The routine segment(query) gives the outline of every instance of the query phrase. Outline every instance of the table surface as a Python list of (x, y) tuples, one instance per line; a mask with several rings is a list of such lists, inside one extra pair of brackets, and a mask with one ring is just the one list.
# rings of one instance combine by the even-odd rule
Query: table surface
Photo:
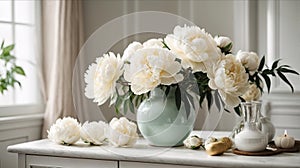
[[(294, 153), (283, 153), (271, 156), (247, 156), (237, 155), (229, 151), (220, 156), (209, 156), (203, 149), (197, 150), (191, 150), (184, 147), (174, 147), (170, 148), (164, 147), (157, 147), (148, 145), (146, 141), (141, 137), (136, 144), (131, 148), (119, 148), (108, 145), (96, 146), (91, 146), (82, 142), (78, 142), (71, 146), (65, 146), (54, 143), (47, 139), (40, 140), (13, 145), (8, 147), (9, 152), (37, 155), (49, 156), (68, 157), (91, 159), (113, 160), (124, 161), (133, 161), (153, 163), (177, 164), (186, 165), (206, 166), (213, 167), (300, 167), (300, 152)], [(193, 131), (191, 135), (197, 135), (201, 137), (215, 136), (216, 137), (228, 136), (230, 132), (217, 132), (197, 131)]]

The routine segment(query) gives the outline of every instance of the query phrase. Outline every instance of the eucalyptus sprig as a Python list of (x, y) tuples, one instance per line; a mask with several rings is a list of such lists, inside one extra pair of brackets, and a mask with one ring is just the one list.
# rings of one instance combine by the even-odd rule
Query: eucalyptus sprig
[(263, 56), (260, 62), (257, 72), (256, 71), (253, 75), (249, 74), (249, 80), (254, 83), (255, 83), (258, 88), (263, 92), (263, 89), (260, 84), (261, 81), (264, 80), (266, 84), (268, 92), (269, 94), (271, 87), (271, 81), (270, 76), (273, 77), (278, 77), (286, 83), (290, 87), (292, 92), (294, 92), (294, 90), (293, 86), (290, 82), (286, 76), (286, 74), (292, 74), (299, 75), (299, 73), (291, 68), (289, 65), (280, 65), (279, 67), (279, 61), (280, 63), (281, 59), (274, 61), (271, 68), (265, 67), (265, 56)]
[(22, 67), (16, 65), (15, 60), (16, 62), (16, 58), (15, 56), (11, 54), (11, 52), (14, 48), (15, 45), (13, 44), (6, 46), (4, 46), (4, 40), (1, 45), (0, 52), (0, 93), (3, 94), (6, 89), (7, 91), (9, 86), (14, 87), (16, 83), (21, 87), (21, 82), (16, 79), (16, 75), (26, 76), (25, 75), (25, 73)]
[[(263, 93), (263, 89), (261, 83), (264, 79), (265, 85), (266, 83), (268, 93), (270, 93), (271, 87), (271, 81), (270, 77), (278, 77), (286, 83), (290, 87), (292, 92), (294, 92), (294, 88), (293, 86), (286, 76), (286, 74), (292, 74), (299, 75), (299, 73), (291, 68), (291, 66), (287, 65), (279, 65), (279, 63), (281, 60), (282, 59), (275, 60), (270, 68), (265, 65), (265, 56), (263, 56), (260, 61), (257, 71), (256, 70), (253, 74), (246, 69), (246, 71), (249, 75), (249, 81), (253, 83), (260, 89), (261, 93)], [(239, 105), (240, 106), (234, 107), (234, 111), (239, 115), (241, 114), (241, 106)], [(244, 101), (242, 97), (240, 97), (241, 101), (244, 102), (245, 100)], [(229, 110), (224, 109), (227, 111)]]

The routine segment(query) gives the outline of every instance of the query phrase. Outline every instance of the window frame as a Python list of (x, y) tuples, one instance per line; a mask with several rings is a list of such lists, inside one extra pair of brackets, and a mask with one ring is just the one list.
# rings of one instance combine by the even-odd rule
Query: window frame
[[(34, 103), (22, 104), (16, 104), (16, 91), (10, 88), (7, 92), (13, 92), (12, 95), (13, 103), (11, 104), (4, 105), (0, 105), (0, 122), (2, 117), (3, 120), (7, 117), (36, 114), (40, 114), (44, 113), (45, 105), (43, 100), (38, 101)], [(41, 0), (35, 0), (34, 2), (35, 14), (34, 12), (35, 22), (33, 23), (26, 23), (16, 22), (15, 19), (15, 1), (17, 0), (11, 0), (12, 6), (12, 16), (11, 21), (0, 21), (0, 23), (3, 23), (12, 25), (12, 43), (15, 43), (16, 39), (16, 25), (34, 26), (32, 27), (34, 27), (36, 31), (35, 33), (36, 37), (35, 36), (37, 50), (36, 53), (37, 56), (41, 56), (42, 51), (41, 50), (42, 45), (41, 44), (42, 37), (41, 30), (41, 11), (42, 9)], [(40, 94), (40, 98), (42, 99), (42, 92), (41, 86), (40, 88), (36, 88), (38, 93)], [(37, 76), (40, 72), (40, 67), (36, 67), (36, 74)], [(37, 65), (40, 65), (38, 64), (40, 60), (37, 60)], [(38, 81), (37, 81), (39, 85), (42, 82)]]

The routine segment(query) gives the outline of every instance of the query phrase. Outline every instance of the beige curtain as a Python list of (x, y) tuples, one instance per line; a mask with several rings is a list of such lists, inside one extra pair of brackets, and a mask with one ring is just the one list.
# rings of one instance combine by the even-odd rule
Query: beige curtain
[(43, 50), (42, 65), (43, 83), (44, 87), (43, 90), (46, 106), (44, 118), (43, 133), (42, 132), (43, 138), (47, 136), (46, 130), (54, 123), (57, 118), (65, 116), (70, 116), (77, 117), (74, 108), (72, 94), (72, 78), (73, 68), (78, 54), (83, 43), (82, 4), (81, 0), (58, 0), (54, 1), (42, 1), (42, 32), (43, 44), (42, 42)]

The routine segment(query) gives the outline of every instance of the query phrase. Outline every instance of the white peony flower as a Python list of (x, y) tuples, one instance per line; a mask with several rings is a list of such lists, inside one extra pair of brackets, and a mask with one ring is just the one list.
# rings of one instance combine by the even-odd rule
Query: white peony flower
[(213, 89), (217, 89), (220, 94), (220, 95), (226, 104), (233, 107), (237, 106), (240, 102), (239, 96), (243, 95), (247, 90), (248, 88), (248, 75), (245, 70), (245, 69), (241, 63), (237, 61), (233, 55), (232, 54), (228, 54), (221, 60), (218, 63), (214, 68), (213, 73), (207, 75), (210, 79), (209, 83), (209, 87)]
[(106, 123), (102, 121), (96, 122), (90, 122), (90, 124), (87, 120), (82, 126), (80, 130), (80, 135), (82, 140), (85, 142), (96, 145), (101, 145), (106, 138), (107, 128), (108, 127)]
[(63, 117), (65, 118), (61, 119), (60, 118), (56, 120), (55, 124), (53, 124), (48, 132), (48, 138), (52, 141), (61, 144), (65, 144), (70, 145), (76, 143), (80, 138), (80, 125), (76, 119), (69, 117)]
[(124, 77), (126, 81), (130, 82), (131, 88), (134, 93), (138, 95), (146, 93), (161, 84), (166, 85), (170, 85), (179, 82), (183, 80), (183, 75), (178, 73), (181, 71), (181, 64), (175, 60), (177, 58), (169, 50), (158, 48), (147, 48), (145, 49), (141, 49), (137, 51), (134, 55), (133, 54), (130, 60), (129, 59), (130, 64), (125, 65)]
[(260, 90), (256, 85), (257, 84), (250, 84), (249, 88), (248, 89), (245, 94), (244, 94), (241, 96), (244, 100), (248, 102), (255, 101), (259, 100), (262, 94)]
[(135, 42), (137, 41), (133, 42), (130, 44), (128, 46), (124, 51), (122, 58), (122, 59), (124, 62), (130, 60), (131, 56), (138, 50), (143, 48), (143, 45), (139, 42)]
[(237, 59), (242, 63), (244, 67), (248, 69), (250, 71), (256, 71), (259, 65), (259, 59), (258, 55), (254, 52), (246, 52), (238, 51), (237, 55)]
[(172, 34), (167, 35), (164, 40), (167, 45), (176, 55), (182, 61), (181, 63), (184, 69), (191, 67), (194, 73), (200, 71), (205, 72), (209, 71), (214, 63), (221, 57), (221, 53), (219, 48), (218, 48), (216, 43), (210, 34), (206, 33), (205, 30), (195, 26), (183, 26), (185, 27), (176, 26)]
[[(219, 47), (224, 48), (230, 44), (231, 42), (232, 44), (232, 40), (228, 37), (222, 36), (215, 36), (215, 38), (214, 39)], [(229, 48), (229, 52), (231, 49), (232, 48)]]
[(109, 126), (109, 135), (108, 135), (110, 143), (114, 146), (119, 147), (125, 146), (129, 147), (133, 146), (136, 142), (138, 138), (137, 129), (137, 127), (135, 123), (131, 122), (126, 118), (124, 117), (119, 118), (121, 119), (114, 118), (110, 121)]
[(116, 82), (120, 77), (123, 73), (123, 62), (119, 54), (116, 57), (114, 53), (110, 52), (109, 54), (104, 54), (103, 57), (98, 58), (96, 62), (97, 62), (97, 66), (95, 70), (94, 69), (93, 70), (94, 66), (93, 64), (90, 71), (91, 75), (94, 70), (93, 88), (94, 94), (94, 102), (97, 102), (99, 106), (106, 102), (107, 99), (111, 97), (115, 94), (116, 86)]
[(185, 147), (192, 149), (197, 149), (201, 147), (199, 146), (201, 146), (203, 142), (202, 138), (200, 138), (197, 136), (192, 136), (190, 137), (189, 137), (183, 141), (184, 145), (185, 145)]
[(144, 48), (162, 48), (164, 47), (163, 42), (164, 41), (160, 38), (158, 39), (150, 39), (144, 42), (143, 45)]
[(152, 48), (163, 48), (163, 46), (164, 46), (162, 42), (164, 41), (161, 39), (150, 39), (146, 41), (142, 44), (139, 42), (133, 41), (135, 42), (130, 43), (126, 49), (125, 49), (122, 57), (123, 61), (127, 61), (131, 60), (131, 56), (135, 54), (135, 51), (136, 53), (139, 49)]

